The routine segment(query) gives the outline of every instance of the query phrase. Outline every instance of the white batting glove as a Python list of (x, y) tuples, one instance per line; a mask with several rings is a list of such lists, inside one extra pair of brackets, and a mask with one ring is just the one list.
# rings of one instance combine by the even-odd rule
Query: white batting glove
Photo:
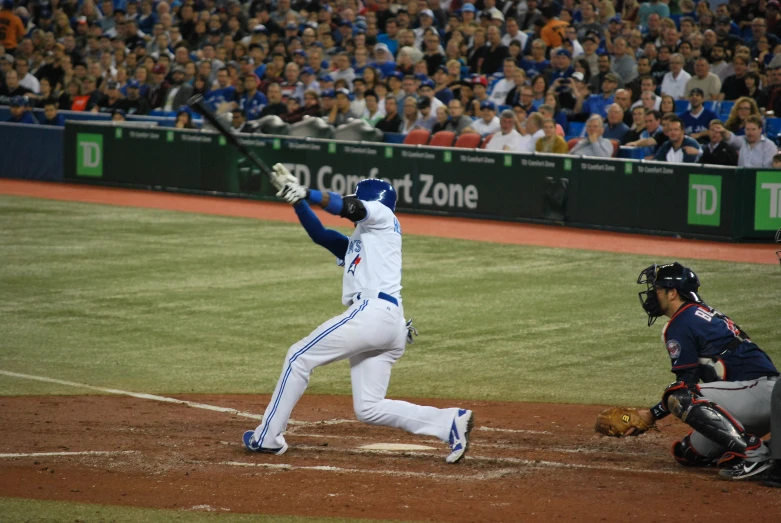
[(270, 178), (272, 183), (278, 191), (282, 190), (284, 188), (285, 184), (289, 182), (298, 183), (298, 181), (294, 175), (281, 163), (276, 163), (272, 168), (274, 176)]
[(406, 323), (407, 334), (406, 338), (407, 340), (407, 344), (414, 344), (414, 337), (419, 336), (418, 331), (412, 324), (413, 320), (411, 317)]
[(276, 195), (291, 204), (295, 204), (307, 197), (307, 189), (296, 182), (287, 182), (281, 190)]

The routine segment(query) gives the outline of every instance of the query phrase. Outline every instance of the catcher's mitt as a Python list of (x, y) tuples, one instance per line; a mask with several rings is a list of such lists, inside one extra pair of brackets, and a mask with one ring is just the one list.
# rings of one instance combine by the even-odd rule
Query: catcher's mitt
[(601, 412), (598, 416), (595, 425), (595, 431), (602, 434), (610, 436), (623, 437), (630, 428), (635, 428), (631, 435), (638, 435), (647, 431), (653, 427), (653, 423), (650, 425), (643, 420), (638, 413), (638, 409), (632, 408), (612, 407)]

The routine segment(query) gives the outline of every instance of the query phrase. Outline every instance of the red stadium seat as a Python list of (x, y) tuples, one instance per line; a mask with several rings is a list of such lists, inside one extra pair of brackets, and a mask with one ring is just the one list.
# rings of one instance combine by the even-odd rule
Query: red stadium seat
[(613, 147), (613, 153), (612, 157), (618, 157), (618, 153), (620, 149), (620, 145), (619, 141), (615, 139), (611, 139), (610, 142), (612, 143)]
[(576, 137), (577, 138), (572, 138), (567, 141), (567, 144), (570, 151), (573, 149), (582, 138)]
[(478, 148), (480, 144), (482, 139), (481, 135), (474, 133), (465, 133), (457, 137), (454, 147), (459, 148)]
[(430, 141), (428, 145), (431, 146), (447, 147), (451, 147), (455, 139), (455, 133), (451, 131), (439, 131), (432, 136)]
[(403, 143), (406, 145), (425, 145), (428, 143), (430, 136), (430, 131), (423, 129), (416, 129), (409, 132), (406, 136)]
[(480, 147), (481, 149), (485, 149), (487, 145), (491, 140), (493, 137), (495, 133), (491, 133), (493, 134), (490, 134), (483, 139), (481, 144)]

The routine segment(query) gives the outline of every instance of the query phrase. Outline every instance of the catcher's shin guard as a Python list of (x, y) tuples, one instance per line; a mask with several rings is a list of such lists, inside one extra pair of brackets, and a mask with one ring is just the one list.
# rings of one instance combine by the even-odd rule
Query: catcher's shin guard
[(676, 383), (672, 385), (664, 392), (663, 399), (669, 411), (698, 432), (715, 443), (723, 447), (729, 452), (744, 455), (747, 449), (756, 442), (748, 442), (751, 437), (746, 434), (743, 426), (723, 409), (714, 403), (700, 396), (685, 386)]
[(671, 449), (671, 453), (678, 463), (684, 466), (691, 466), (704, 467), (716, 465), (717, 459), (700, 455), (692, 446), (690, 440), (691, 433), (681, 440), (674, 442)]

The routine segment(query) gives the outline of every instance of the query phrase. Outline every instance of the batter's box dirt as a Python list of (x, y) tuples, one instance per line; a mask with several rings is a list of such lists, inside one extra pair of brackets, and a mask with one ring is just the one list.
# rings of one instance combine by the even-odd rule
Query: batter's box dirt
[[(644, 521), (705, 520), (745, 518), (750, 505), (752, 522), (779, 521), (781, 499), (775, 491), (750, 483), (732, 483), (716, 480), (716, 471), (685, 469), (676, 465), (669, 455), (669, 445), (688, 431), (677, 420), (663, 420), (659, 431), (624, 440), (594, 436), (593, 421), (601, 406), (479, 403), (468, 405), (478, 413), (472, 448), (464, 461), (455, 465), (444, 464), (447, 446), (431, 439), (353, 422), (291, 425), (290, 450), (283, 456), (252, 455), (242, 448), (241, 433), (258, 422), (231, 414), (116, 396), (5, 397), (0, 412), (0, 455), (54, 452), (54, 456), (0, 457), (0, 496), (188, 510), (204, 506), (219, 512), (463, 522), (488, 521), (625, 521), (637, 517), (642, 506)], [(292, 414), (296, 421), (347, 420), (353, 418), (351, 397), (305, 396)], [(211, 395), (179, 398), (259, 413), (269, 397)], [(437, 450), (395, 452), (360, 449), (372, 443), (399, 443), (429, 445)], [(424, 400), (428, 404), (447, 408), (450, 402)], [(72, 454), (100, 450), (107, 454)]]

